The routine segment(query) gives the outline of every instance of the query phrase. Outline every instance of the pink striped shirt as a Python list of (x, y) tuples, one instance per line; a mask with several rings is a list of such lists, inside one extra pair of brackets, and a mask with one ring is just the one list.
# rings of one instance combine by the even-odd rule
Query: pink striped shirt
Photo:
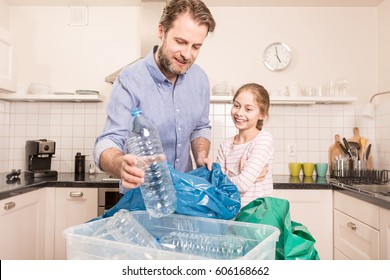
[[(221, 145), (218, 152), (217, 161), (221, 165), (221, 169), (236, 186), (239, 190), (241, 195), (241, 208), (258, 197), (271, 196), (273, 192), (272, 166), (274, 150), (273, 145), (273, 136), (268, 132), (261, 130), (255, 138), (248, 142), (243, 144), (233, 144), (234, 137), (226, 139)], [(262, 182), (255, 182), (263, 169), (268, 163), (269, 167), (269, 170), (265, 178)], [(243, 168), (240, 173), (240, 160), (243, 155), (246, 160)]]

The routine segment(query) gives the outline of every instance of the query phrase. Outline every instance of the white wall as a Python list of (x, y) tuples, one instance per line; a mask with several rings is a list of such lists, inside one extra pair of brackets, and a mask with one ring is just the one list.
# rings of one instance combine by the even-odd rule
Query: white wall
[[(390, 81), (389, 77), (390, 69), (390, 54), (388, 50), (390, 49), (390, 35), (389, 31), (390, 21), (390, 1), (386, 0), (378, 7), (378, 64), (379, 72), (378, 70), (379, 91), (390, 91)], [(390, 95), (386, 95), (384, 96), (379, 96), (372, 101), (376, 104), (376, 115), (375, 119), (376, 135), (376, 145), (378, 148), (378, 157), (379, 165), (385, 169), (390, 169), (390, 114), (389, 110), (390, 102)]]
[(9, 29), (9, 16), (10, 14), (9, 9), (9, 5), (4, 2), (5, 1), (0, 0), (0, 27), (1, 27), (7, 30)]
[(69, 26), (69, 7), (11, 7), (11, 32), (16, 34), (16, 50), (17, 58), (16, 63), (19, 85), (28, 85), (32, 82), (36, 82), (51, 85), (53, 91), (66, 92), (73, 92), (78, 89), (93, 89), (98, 90), (108, 95), (110, 91), (109, 85), (104, 82), (104, 77), (138, 57), (140, 50), (139, 35), (137, 31), (139, 27), (139, 7), (88, 7), (88, 26)]
[[(225, 80), (235, 86), (251, 81), (262, 83), (271, 91), (281, 88), (294, 80), (304, 85), (316, 86), (334, 79), (341, 78), (350, 80), (349, 94), (358, 96), (359, 102), (351, 105), (298, 105), (272, 105), (270, 120), (266, 126), (275, 136), (276, 152), (275, 174), (287, 173), (287, 162), (292, 160), (309, 161), (326, 161), (328, 148), (333, 142), (334, 134), (338, 133), (348, 138), (352, 136), (352, 128), (357, 124), (361, 129), (361, 135), (374, 140), (375, 130), (372, 122), (362, 120), (357, 116), (362, 103), (368, 101), (370, 94), (378, 89), (377, 79), (378, 75), (377, 55), (378, 43), (377, 8), (367, 7), (356, 8), (274, 7), (210, 7), (217, 21), (216, 33), (206, 41), (197, 62), (208, 72), (212, 85)], [(54, 91), (73, 91), (77, 89), (96, 89), (108, 98), (110, 94), (110, 86), (104, 82), (104, 77), (140, 56), (139, 27), (139, 7), (89, 7), (89, 24), (85, 27), (68, 27), (68, 7), (10, 7), (10, 29), (16, 35), (18, 84), (25, 85), (34, 82), (50, 83)], [(90, 104), (56, 103), (14, 103), (0, 102), (5, 112), (0, 111), (3, 130), (1, 138), (8, 142), (9, 149), (0, 151), (10, 158), (9, 164), (0, 161), (1, 172), (13, 168), (24, 168), (24, 144), (27, 139), (46, 138), (57, 141), (56, 157), (53, 161), (53, 168), (63, 172), (72, 171), (75, 152), (91, 155), (94, 141), (104, 123), (104, 110), (106, 103)], [(283, 41), (291, 46), (294, 53), (293, 62), (287, 70), (279, 73), (272, 73), (262, 65), (261, 54), (266, 45), (274, 41)], [(236, 133), (230, 123), (229, 105), (211, 104), (211, 120), (214, 126), (213, 156), (221, 139)], [(297, 157), (293, 159), (285, 156), (286, 145), (292, 141), (298, 146)]]
[[(350, 81), (349, 92), (363, 101), (368, 99), (368, 94), (377, 89), (377, 25), (376, 8), (331, 7), (228, 7), (211, 7), (217, 22), (215, 34), (205, 43), (197, 62), (206, 68), (212, 84), (226, 80), (235, 85), (250, 81), (255, 81), (261, 83), (271, 91), (282, 88), (294, 81), (299, 82), (303, 86), (309, 85), (318, 86), (331, 80), (343, 78)], [(262, 64), (262, 52), (267, 45), (275, 41), (281, 41), (289, 44), (293, 51), (293, 58), (292, 63), (286, 71), (275, 73), (268, 71)]]

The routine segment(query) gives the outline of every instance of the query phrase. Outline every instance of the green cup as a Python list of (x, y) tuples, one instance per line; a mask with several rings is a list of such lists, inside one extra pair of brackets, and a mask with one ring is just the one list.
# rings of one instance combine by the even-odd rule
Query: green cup
[(291, 176), (296, 177), (300, 175), (300, 172), (302, 168), (302, 164), (298, 162), (290, 162), (289, 164), (289, 168), (290, 174)]
[(328, 163), (316, 163), (316, 172), (317, 176), (321, 177), (325, 177), (327, 173), (328, 167)]
[(315, 164), (313, 163), (305, 162), (307, 163), (303, 163), (303, 171), (305, 176), (311, 177), (313, 175), (315, 168)]

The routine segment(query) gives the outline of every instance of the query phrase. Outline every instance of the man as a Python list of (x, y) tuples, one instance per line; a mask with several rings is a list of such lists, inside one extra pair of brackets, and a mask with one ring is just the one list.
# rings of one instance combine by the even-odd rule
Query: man
[(210, 89), (208, 78), (205, 72), (198, 66), (194, 62), (207, 35), (213, 32), (216, 24), (209, 10), (201, 0), (171, 0), (165, 5), (158, 27), (159, 45), (154, 47), (146, 57), (125, 68), (115, 81), (112, 94), (107, 109), (107, 118), (105, 127), (101, 135), (96, 140), (94, 152), (95, 163), (102, 170), (115, 177), (121, 177), (120, 193), (125, 193), (128, 189), (137, 187), (144, 182), (144, 172), (136, 166), (137, 160), (133, 154), (123, 154), (128, 129), (131, 121), (130, 110), (135, 107), (141, 108), (143, 113), (158, 129), (166, 157), (176, 170), (186, 172), (193, 169), (190, 151), (191, 149), (197, 167), (207, 165), (210, 170), (212, 162), (208, 158), (210, 133), (209, 110)]

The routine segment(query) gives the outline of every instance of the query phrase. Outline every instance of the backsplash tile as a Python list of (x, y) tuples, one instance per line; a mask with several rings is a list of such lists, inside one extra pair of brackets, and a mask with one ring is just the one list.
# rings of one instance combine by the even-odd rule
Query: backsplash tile
[[(92, 161), (93, 146), (97, 135), (102, 131), (105, 120), (105, 103), (97, 103), (17, 102), (10, 102), (0, 101), (0, 172), (6, 172), (14, 168), (25, 169), (25, 141), (34, 139), (45, 138), (56, 141), (56, 152), (52, 162), (52, 168), (61, 172), (74, 172), (74, 157), (77, 151), (87, 156), (87, 165)], [(353, 104), (318, 104), (314, 105), (271, 105), (270, 116), (263, 127), (271, 132), (274, 138), (275, 151), (274, 174), (288, 174), (287, 162), (294, 161), (328, 162), (328, 149), (334, 142), (334, 135), (338, 134), (347, 138), (353, 137), (353, 126), (359, 126), (361, 136), (368, 138), (373, 144), (373, 155), (378, 154), (377, 163), (380, 168), (389, 168), (390, 149), (389, 136), (390, 117), (386, 109), (382, 109), (385, 104), (378, 106), (377, 111), (376, 122), (362, 119), (357, 114), (357, 106)], [(212, 132), (213, 136), (210, 157), (215, 160), (219, 146), (225, 138), (233, 136), (237, 133), (230, 116), (231, 104), (211, 103), (210, 108), (210, 120), (213, 128)], [(296, 156), (287, 156), (287, 144), (294, 144), (296, 148)], [(378, 138), (375, 141), (375, 132)]]

